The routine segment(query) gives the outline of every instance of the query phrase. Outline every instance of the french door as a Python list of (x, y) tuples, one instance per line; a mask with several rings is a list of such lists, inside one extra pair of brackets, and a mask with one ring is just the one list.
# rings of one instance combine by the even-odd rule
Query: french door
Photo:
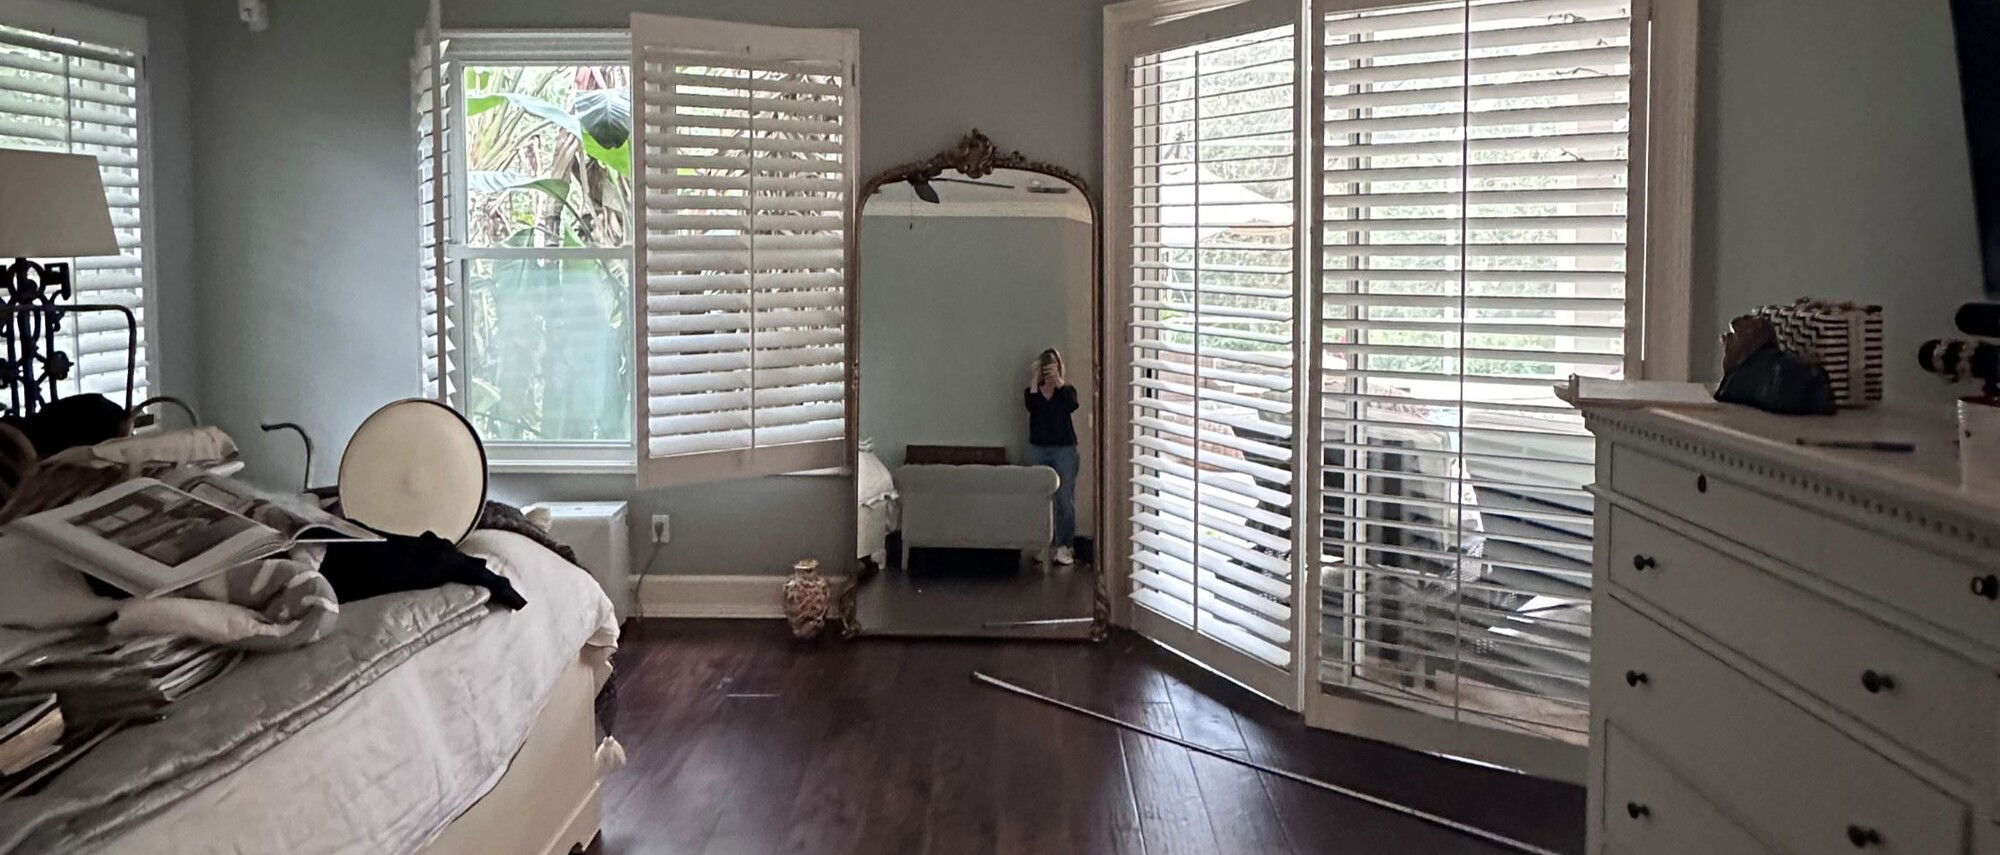
[(1293, 451), (1302, 397), (1301, 218), (1298, 214), (1299, 106), (1297, 7), (1291, 3), (1257, 1), (1113, 29), (1117, 69), (1107, 68), (1107, 104), (1113, 104), (1112, 171), (1111, 227), (1124, 233), (1110, 277), (1125, 326), (1116, 350), (1126, 404), (1116, 441), (1123, 444), (1123, 530), (1114, 545), (1127, 582), (1130, 622), (1136, 629), (1291, 707), (1299, 702), (1300, 629), (1298, 556), (1301, 458)]
[(1106, 352), (1122, 355), (1125, 528), (1114, 563), (1126, 574), (1130, 626), (1303, 713), (1312, 724), (1568, 778), (1580, 777), (1588, 731), (1592, 440), (1550, 387), (1569, 376), (1636, 377), (1638, 343), (1627, 339), (1627, 176), (1632, 158), (1633, 0), (1322, 0), (1301, 20), (1298, 6), (1241, 4), (1108, 29), (1107, 166), (1113, 234), (1107, 286), (1126, 323)]
[(1631, 31), (1629, 0), (1516, 0), (1480, 3), (1327, 4), (1315, 21), (1321, 53), (1319, 298), (1315, 501), (1318, 646), (1307, 719), (1315, 724), (1477, 756), (1568, 778), (1581, 773), (1587, 737), (1591, 575), (1593, 442), (1576, 413), (1553, 396), (1552, 384), (1571, 375), (1623, 377), (1627, 365), (1625, 273)]

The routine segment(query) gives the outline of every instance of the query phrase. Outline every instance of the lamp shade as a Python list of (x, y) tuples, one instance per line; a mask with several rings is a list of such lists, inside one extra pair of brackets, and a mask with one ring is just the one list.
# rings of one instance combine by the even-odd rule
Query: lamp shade
[(0, 188), (4, 188), (5, 200), (0, 206), (0, 258), (18, 257), (59, 258), (118, 255), (119, 251), (96, 157), (89, 155), (8, 149), (0, 149)]

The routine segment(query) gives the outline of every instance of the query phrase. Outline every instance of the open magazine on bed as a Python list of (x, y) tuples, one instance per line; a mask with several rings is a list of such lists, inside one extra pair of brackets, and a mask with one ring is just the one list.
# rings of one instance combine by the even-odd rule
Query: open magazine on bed
[(299, 543), (380, 540), (379, 535), (303, 501), (268, 496), (230, 479), (183, 467), (152, 478), (133, 479), (76, 502), (11, 522), (7, 529), (52, 551), (74, 567), (135, 596), (152, 597), (182, 588), (237, 565), (282, 552)]

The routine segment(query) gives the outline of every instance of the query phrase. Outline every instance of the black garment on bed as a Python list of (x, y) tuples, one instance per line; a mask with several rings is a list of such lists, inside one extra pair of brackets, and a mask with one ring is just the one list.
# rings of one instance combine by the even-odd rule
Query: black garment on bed
[(23, 418), (10, 416), (0, 420), (20, 430), (30, 441), (39, 457), (45, 458), (72, 447), (91, 445), (125, 435), (127, 411), (101, 394), (89, 393), (62, 398), (43, 404), (35, 414)]
[(487, 588), (491, 593), (491, 602), (515, 610), (527, 604), (508, 579), (487, 569), (485, 560), (465, 555), (451, 543), (429, 532), (413, 537), (390, 534), (381, 542), (330, 543), (319, 571), (333, 587), (337, 600), (343, 603), (396, 592), (434, 588), (453, 582)]

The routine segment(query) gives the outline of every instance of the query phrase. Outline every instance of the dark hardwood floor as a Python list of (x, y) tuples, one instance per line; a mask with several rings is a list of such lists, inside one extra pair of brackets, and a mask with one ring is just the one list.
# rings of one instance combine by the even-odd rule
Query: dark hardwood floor
[[(1041, 567), (1033, 554), (1014, 550), (916, 549), (909, 569), (899, 566), (900, 558), (892, 554), (891, 565), (867, 580), (857, 594), (858, 623), (869, 636), (961, 637), (968, 636), (1056, 639), (1087, 638), (1097, 582), (1096, 573), (1087, 562)], [(1078, 619), (1084, 623), (1025, 626), (1018, 622)]]
[(608, 855), (779, 853), (1144, 853), (1154, 855), (1185, 853), (1487, 853), (1507, 851), (1418, 820), (1203, 755), (971, 682), (974, 669), (1069, 701), (1269, 764), (1381, 796), (1563, 852), (1583, 849), (1583, 790), (1307, 728), (1295, 716), (1127, 632), (1103, 644), (868, 639), (797, 644), (776, 621), (650, 620), (629, 625), (621, 648), (617, 732), (630, 761), (604, 783), (602, 852)]

